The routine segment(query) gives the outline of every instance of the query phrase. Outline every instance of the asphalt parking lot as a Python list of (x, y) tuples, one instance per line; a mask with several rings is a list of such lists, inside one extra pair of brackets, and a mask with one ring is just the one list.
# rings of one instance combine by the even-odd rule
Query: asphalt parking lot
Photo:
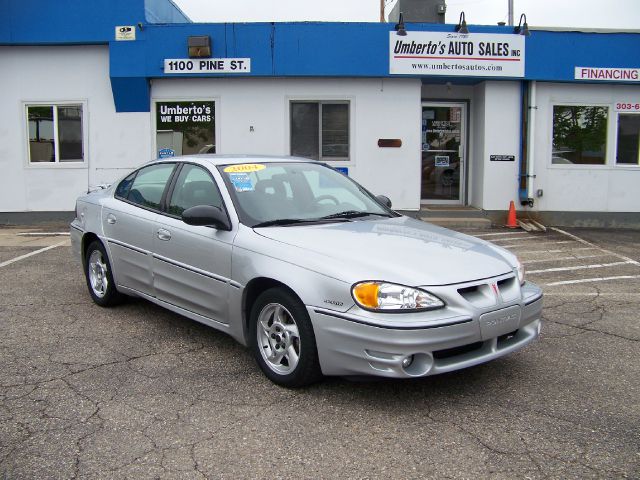
[(413, 381), (351, 381), (335, 377), (303, 390), (288, 390), (275, 386), (262, 375), (247, 351), (225, 335), (143, 301), (133, 299), (114, 309), (103, 309), (91, 303), (80, 268), (70, 257), (69, 237), (39, 234), (39, 228), (0, 228), (0, 478), (180, 478), (640, 478), (640, 232), (603, 230), (551, 230), (541, 234), (499, 229), (468, 232), (513, 250), (525, 264), (529, 278), (545, 290), (544, 324), (540, 340), (516, 354), (471, 369)]

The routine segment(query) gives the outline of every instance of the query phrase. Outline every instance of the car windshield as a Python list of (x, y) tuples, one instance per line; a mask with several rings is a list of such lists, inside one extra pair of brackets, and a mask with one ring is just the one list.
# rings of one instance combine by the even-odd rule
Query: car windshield
[(300, 162), (274, 162), (225, 165), (218, 167), (232, 198), (241, 222), (251, 227), (263, 227), (279, 225), (295, 225), (324, 222), (350, 221), (371, 216), (384, 217), (397, 216), (394, 212), (381, 205), (369, 192), (341, 173), (323, 164)]

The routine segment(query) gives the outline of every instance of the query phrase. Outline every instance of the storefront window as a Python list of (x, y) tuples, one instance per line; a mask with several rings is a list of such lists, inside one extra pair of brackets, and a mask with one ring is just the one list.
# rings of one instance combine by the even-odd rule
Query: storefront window
[(617, 151), (616, 160), (618, 164), (638, 165), (640, 162), (640, 114), (619, 114), (618, 119), (617, 146)]
[(29, 163), (41, 163), (84, 162), (82, 114), (83, 110), (82, 105), (69, 104), (61, 105), (50, 104), (46, 105), (26, 105), (29, 141)]
[(180, 102), (156, 102), (156, 153), (159, 158), (191, 154), (216, 153), (215, 130), (215, 101), (184, 101)]
[(348, 160), (349, 156), (349, 102), (291, 102), (291, 154), (302, 157), (325, 161)]
[(577, 164), (604, 165), (606, 161), (606, 142), (608, 111), (608, 107), (592, 106), (567, 106), (555, 105), (553, 109), (553, 142), (552, 163), (566, 165)]

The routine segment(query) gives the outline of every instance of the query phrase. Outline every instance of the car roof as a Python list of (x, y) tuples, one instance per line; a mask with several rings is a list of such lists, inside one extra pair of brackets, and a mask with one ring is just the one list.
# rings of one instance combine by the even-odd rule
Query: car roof
[(278, 155), (244, 155), (198, 154), (193, 155), (189, 155), (170, 157), (154, 160), (149, 163), (166, 162), (173, 162), (177, 161), (184, 162), (188, 162), (200, 164), (207, 164), (211, 166), (227, 165), (251, 163), (265, 163), (288, 162), (296, 162), (317, 163), (310, 159), (292, 156)]

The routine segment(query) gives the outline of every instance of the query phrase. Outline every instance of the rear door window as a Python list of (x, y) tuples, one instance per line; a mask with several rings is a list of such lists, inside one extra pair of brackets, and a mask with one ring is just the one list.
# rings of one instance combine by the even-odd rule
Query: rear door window
[(155, 209), (156, 210), (160, 209), (162, 197), (175, 166), (175, 163), (163, 163), (142, 168), (137, 173), (127, 193), (126, 199), (130, 202), (145, 208)]

